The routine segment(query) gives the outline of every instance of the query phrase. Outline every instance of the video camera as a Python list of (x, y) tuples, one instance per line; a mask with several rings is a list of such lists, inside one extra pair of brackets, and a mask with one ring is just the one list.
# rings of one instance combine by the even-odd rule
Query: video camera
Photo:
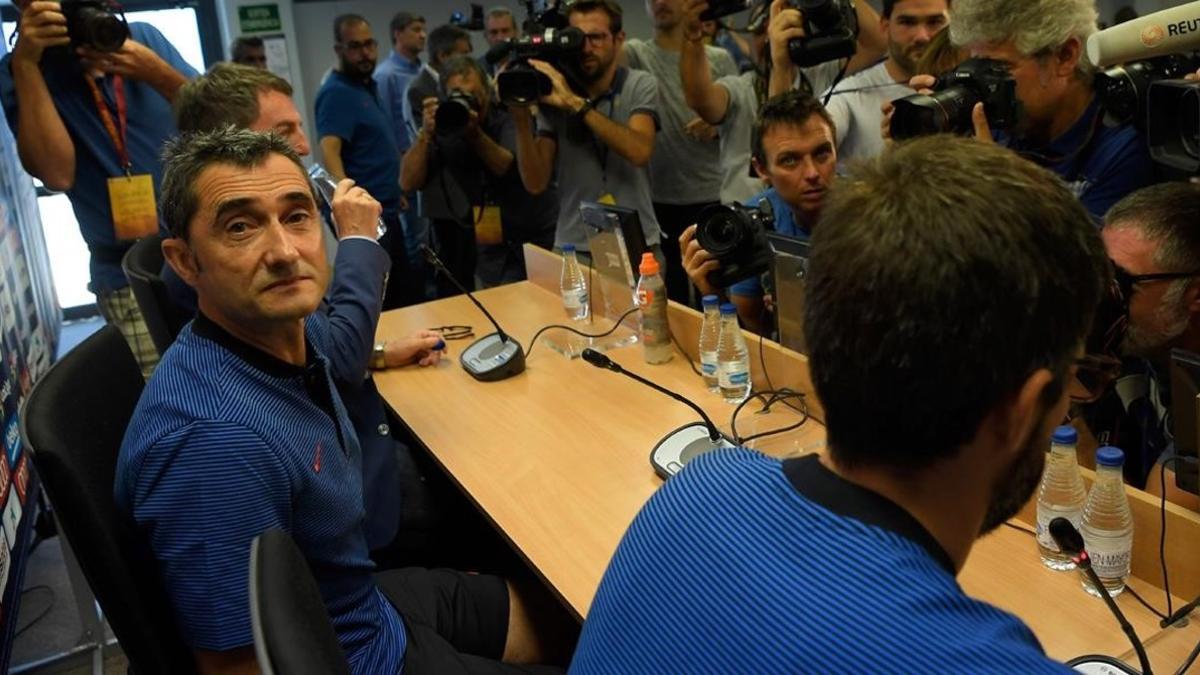
[(716, 286), (724, 288), (739, 281), (759, 275), (767, 271), (771, 261), (771, 251), (767, 239), (767, 232), (774, 230), (774, 215), (770, 202), (763, 198), (756, 208), (739, 204), (711, 205), (702, 209), (697, 218), (696, 239), (700, 246), (720, 262), (720, 268), (709, 273), (709, 281)]
[(972, 111), (976, 103), (983, 102), (990, 128), (1004, 130), (1014, 128), (1022, 113), (1022, 107), (1016, 95), (1016, 86), (1007, 67), (1002, 62), (985, 58), (973, 58), (965, 61), (953, 70), (939, 76), (933, 87), (934, 94), (915, 94), (893, 101), (895, 109), (889, 126), (892, 139), (901, 140), (928, 134), (943, 133), (966, 134), (973, 130)]
[(1177, 79), (1195, 70), (1200, 61), (1192, 52), (1200, 48), (1200, 1), (1195, 1), (1145, 16), (1096, 33), (1089, 37), (1086, 48), (1087, 60), (1102, 71), (1096, 76), (1094, 87), (1107, 115), (1120, 122), (1130, 122), (1145, 132), (1151, 156), (1158, 163), (1194, 174), (1200, 172), (1200, 82)]
[(440, 102), (435, 112), (435, 121), (436, 135), (440, 137), (454, 136), (461, 133), (468, 125), (471, 112), (480, 113), (479, 107), (474, 97), (460, 89), (454, 89)]
[(456, 11), (452, 13), (449, 22), (452, 25), (468, 31), (481, 31), (485, 29), (484, 15), (483, 6), (471, 3), (470, 8), (470, 17), (465, 16), (462, 12)]
[(511, 64), (497, 76), (498, 96), (505, 105), (530, 106), (552, 91), (552, 85), (548, 77), (528, 64), (529, 58), (546, 61), (562, 72), (569, 82), (577, 78), (576, 73), (583, 50), (585, 38), (581, 30), (568, 25), (566, 16), (559, 11), (559, 6), (550, 6), (544, 1), (526, 0), (527, 19), (523, 24), (523, 36), (496, 45), (485, 54), (486, 61), (493, 65), (511, 57)]
[(113, 12), (107, 3), (100, 0), (62, 0), (61, 11), (66, 19), (71, 51), (78, 47), (88, 47), (101, 52), (116, 52), (130, 36), (128, 25), (123, 16)]

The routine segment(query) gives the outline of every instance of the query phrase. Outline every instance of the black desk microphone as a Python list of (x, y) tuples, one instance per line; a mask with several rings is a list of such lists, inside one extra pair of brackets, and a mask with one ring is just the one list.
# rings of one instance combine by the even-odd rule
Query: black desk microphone
[(687, 405), (701, 417), (703, 423), (690, 423), (672, 431), (655, 445), (650, 454), (651, 464), (659, 476), (665, 479), (679, 472), (687, 462), (699, 455), (716, 449), (735, 447), (718, 429), (702, 409), (692, 401), (649, 380), (627, 370), (602, 353), (589, 348), (584, 350), (581, 355), (584, 360), (593, 366), (619, 373)]
[(496, 329), (495, 333), (485, 335), (468, 346), (460, 356), (460, 364), (471, 376), (480, 381), (498, 381), (517, 375), (525, 370), (525, 353), (522, 347), (517, 341), (506, 334), (495, 319), (478, 300), (453, 275), (433, 250), (422, 243), (420, 249), (424, 258), (466, 295), (488, 319)]
[[(1152, 675), (1152, 670), (1145, 650), (1133, 627), (1128, 621), (1116, 603), (1105, 589), (1104, 585), (1092, 567), (1090, 559), (1085, 549), (1082, 535), (1068, 519), (1056, 516), (1049, 524), (1049, 532), (1061, 551), (1072, 557), (1077, 566), (1085, 573), (1117, 620), (1120, 626), (1130, 641), (1138, 657), (1142, 670), (1142, 675)], [(1092, 657), (1088, 656), (1073, 660), (1070, 665), (1077, 668), (1089, 661), (1099, 659), (1110, 665), (1114, 663), (1106, 657)]]

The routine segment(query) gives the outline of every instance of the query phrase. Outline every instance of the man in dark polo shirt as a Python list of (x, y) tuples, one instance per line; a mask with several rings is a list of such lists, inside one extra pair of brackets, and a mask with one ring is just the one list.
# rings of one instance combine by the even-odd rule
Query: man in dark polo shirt
[(380, 242), (391, 256), (391, 269), (384, 298), (384, 309), (413, 305), (421, 300), (421, 284), (413, 277), (406, 250), (401, 213), (404, 205), (399, 183), (399, 152), (391, 121), (379, 100), (373, 78), (378, 46), (365, 19), (353, 13), (337, 16), (334, 22), (335, 46), (338, 63), (318, 92), (315, 104), (317, 132), (325, 166), (335, 178), (351, 178), (379, 201), (383, 208), (382, 219), (389, 229)]

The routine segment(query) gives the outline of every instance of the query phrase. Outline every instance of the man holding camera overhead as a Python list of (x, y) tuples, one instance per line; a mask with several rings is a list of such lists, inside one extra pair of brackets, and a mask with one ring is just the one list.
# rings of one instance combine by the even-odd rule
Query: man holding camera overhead
[(159, 359), (121, 267), (122, 257), (136, 238), (157, 234), (160, 228), (155, 199), (161, 177), (159, 147), (176, 133), (170, 106), (178, 89), (196, 73), (156, 28), (140, 22), (127, 26), (100, 3), (73, 3), (68, 8), (49, 0), (15, 0), (20, 14), (17, 44), (0, 63), (0, 95), (24, 168), (50, 189), (67, 193), (91, 256), (89, 289), (96, 295), (100, 313), (124, 335), (147, 378)]
[[(524, 279), (522, 243), (531, 242), (550, 249), (558, 210), (556, 191), (552, 188), (536, 196), (529, 195), (521, 184), (515, 164), (516, 133), (510, 116), (495, 103), (490, 80), (477, 61), (466, 54), (449, 58), (441, 67), (440, 83), (443, 99), (428, 97), (423, 102), (422, 125), (412, 147), (403, 158), (400, 180), (404, 190), (423, 190), (431, 184), (439, 187), (432, 199), (444, 199), (444, 203), (430, 205), (445, 210), (455, 220), (437, 229), (440, 254), (459, 283), (472, 288), (476, 271), (476, 233), (488, 240), (479, 273), (487, 286)], [(438, 276), (439, 296), (458, 294), (453, 285)]]
[(646, 242), (662, 263), (659, 226), (653, 209), (648, 168), (658, 127), (658, 85), (651, 74), (617, 65), (617, 57), (624, 42), (621, 7), (612, 0), (576, 0), (567, 11), (569, 25), (584, 32), (584, 47), (577, 64), (583, 92), (574, 92), (561, 71), (543, 60), (530, 59), (530, 64), (550, 80), (552, 91), (539, 99), (541, 106), (535, 137), (534, 119), (529, 107), (511, 107), (517, 131), (517, 160), (522, 182), (534, 195), (543, 191), (550, 182), (557, 156), (560, 168), (559, 189), (562, 199), (554, 245), (572, 244), (580, 251), (589, 251), (587, 233), (578, 207), (581, 201), (590, 201), (618, 205), (637, 210)]
[[(1087, 38), (1097, 30), (1095, 0), (1035, 0), (1019, 3), (1002, 3), (991, 0), (961, 0), (953, 4), (954, 19), (950, 27), (953, 42), (968, 49), (971, 56), (998, 60), (1015, 81), (1016, 96), (1023, 111), (1014, 128), (993, 134), (982, 104), (975, 105), (972, 118), (976, 138), (994, 139), (1059, 175), (1098, 223), (1106, 211), (1125, 195), (1153, 182), (1156, 173), (1143, 136), (1130, 124), (1109, 126), (1092, 85), (1093, 69), (1082, 56)], [(915, 87), (933, 86), (931, 76), (913, 80)]]

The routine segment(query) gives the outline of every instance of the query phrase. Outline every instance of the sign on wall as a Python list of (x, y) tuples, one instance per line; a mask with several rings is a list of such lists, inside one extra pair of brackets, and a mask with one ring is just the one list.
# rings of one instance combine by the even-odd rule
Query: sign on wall
[(277, 32), (283, 29), (277, 4), (260, 4), (258, 5), (243, 5), (238, 7), (239, 28), (242, 34), (269, 32)]

